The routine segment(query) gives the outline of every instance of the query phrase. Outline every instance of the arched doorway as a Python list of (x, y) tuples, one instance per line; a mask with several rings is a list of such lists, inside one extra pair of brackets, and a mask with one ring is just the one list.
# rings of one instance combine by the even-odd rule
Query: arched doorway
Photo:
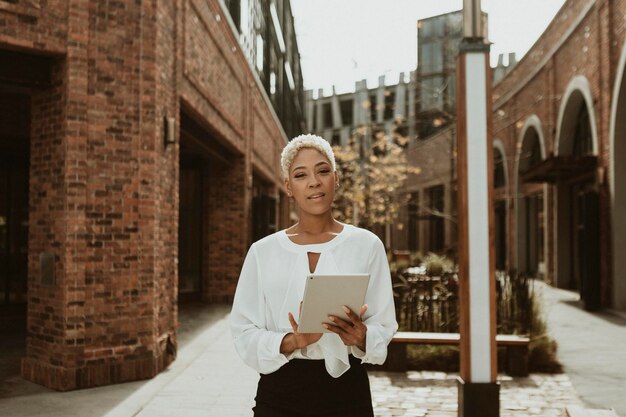
[(585, 308), (592, 310), (600, 307), (600, 225), (599, 194), (595, 179), (597, 144), (594, 115), (591, 95), (588, 83), (583, 77), (576, 77), (570, 84), (564, 96), (559, 117), (556, 152), (561, 159), (568, 158), (572, 167), (565, 175), (561, 175), (556, 183), (557, 224), (555, 237), (557, 250), (557, 282), (559, 286), (580, 291)]
[(610, 134), (611, 148), (611, 171), (610, 175), (611, 185), (612, 213), (613, 259), (613, 307), (622, 310), (626, 310), (626, 270), (626, 257), (622, 255), (626, 253), (626, 211), (626, 73), (626, 42), (622, 51), (615, 85), (611, 110), (611, 130)]
[(545, 158), (545, 149), (540, 120), (535, 116), (531, 116), (526, 122), (518, 144), (516, 197), (517, 243), (517, 267), (518, 273), (538, 278), (544, 279), (546, 274), (545, 237), (546, 226), (545, 203), (545, 187), (543, 183), (523, 180), (524, 174), (540, 164)]
[(505, 150), (503, 143), (499, 140), (495, 140), (493, 155), (494, 161), (493, 165), (494, 169), (493, 176), (494, 197), (495, 255), (496, 270), (501, 270), (505, 271), (508, 269), (507, 254), (507, 204), (508, 200), (507, 183), (507, 164)]

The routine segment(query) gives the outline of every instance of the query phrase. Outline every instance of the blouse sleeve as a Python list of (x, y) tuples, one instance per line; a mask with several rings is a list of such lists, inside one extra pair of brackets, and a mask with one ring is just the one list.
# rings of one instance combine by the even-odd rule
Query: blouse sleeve
[(236, 290), (230, 317), (230, 327), (236, 351), (245, 363), (260, 373), (265, 374), (274, 372), (289, 361), (287, 357), (280, 352), (280, 345), (287, 332), (277, 332), (268, 330), (266, 324), (266, 304), (259, 278), (256, 251), (253, 243), (244, 261)]
[(367, 363), (376, 364), (383, 364), (387, 355), (387, 347), (398, 328), (396, 318), (391, 278), (388, 261), (384, 247), (380, 239), (376, 239), (369, 261), (370, 282), (365, 301), (368, 307), (363, 319), (367, 328), (366, 339), (366, 352), (363, 352), (355, 346), (351, 347), (352, 354)]

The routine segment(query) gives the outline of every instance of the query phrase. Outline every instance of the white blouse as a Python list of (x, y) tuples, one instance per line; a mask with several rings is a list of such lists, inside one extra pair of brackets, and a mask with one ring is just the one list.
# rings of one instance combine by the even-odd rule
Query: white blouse
[[(396, 320), (389, 265), (383, 244), (377, 236), (369, 231), (343, 223), (343, 230), (329, 242), (315, 244), (295, 244), (283, 229), (254, 243), (250, 248), (244, 262), (237, 287), (230, 317), (231, 331), (237, 352), (246, 364), (263, 374), (273, 373), (293, 358), (306, 359), (324, 359), (326, 369), (331, 376), (337, 378), (350, 368), (348, 356), (351, 353), (366, 363), (381, 364), (386, 360), (387, 347), (398, 327)], [(370, 273), (370, 279), (365, 301), (369, 308), (362, 318), (367, 328), (365, 353), (354, 346), (346, 347), (336, 333), (325, 333), (319, 341), (286, 356), (279, 351), (283, 337), (293, 331), (288, 318), (289, 311), (297, 318), (309, 267), (307, 252), (321, 253), (314, 273), (321, 274), (348, 273)]]

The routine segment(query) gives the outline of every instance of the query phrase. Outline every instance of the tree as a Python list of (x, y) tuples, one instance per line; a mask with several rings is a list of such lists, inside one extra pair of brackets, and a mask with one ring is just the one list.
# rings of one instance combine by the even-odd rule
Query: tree
[[(356, 129), (345, 147), (333, 146), (336, 159), (340, 183), (340, 191), (335, 201), (333, 215), (342, 221), (367, 228), (377, 225), (391, 224), (397, 219), (400, 208), (408, 202), (409, 196), (399, 191), (410, 173), (419, 174), (420, 168), (409, 166), (404, 150), (408, 143), (408, 138), (401, 129), (402, 121), (397, 119), (396, 126), (389, 135), (368, 125)], [(368, 140), (372, 138), (370, 145)]]

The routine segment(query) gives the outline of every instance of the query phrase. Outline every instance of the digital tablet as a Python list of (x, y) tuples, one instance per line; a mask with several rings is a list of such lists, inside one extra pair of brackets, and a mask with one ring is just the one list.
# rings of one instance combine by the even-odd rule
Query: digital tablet
[(322, 323), (332, 323), (327, 319), (330, 314), (344, 319), (349, 320), (347, 315), (341, 307), (345, 305), (358, 315), (364, 302), (370, 276), (369, 274), (346, 274), (324, 275), (308, 274), (306, 281), (302, 307), (298, 324), (298, 333), (333, 333), (323, 327)]

